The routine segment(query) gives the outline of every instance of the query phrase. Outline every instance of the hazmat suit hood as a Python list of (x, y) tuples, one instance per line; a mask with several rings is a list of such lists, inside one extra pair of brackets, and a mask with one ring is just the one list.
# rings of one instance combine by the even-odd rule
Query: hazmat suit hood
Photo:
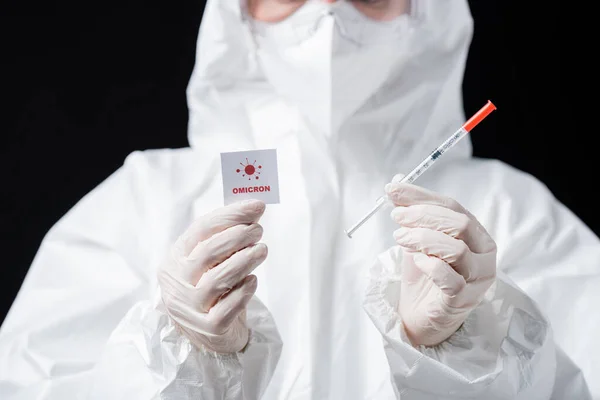
[[(197, 44), (197, 59), (187, 92), (190, 115), (188, 137), (192, 147), (216, 146), (227, 151), (248, 149), (260, 146), (274, 146), (277, 137), (287, 133), (312, 135), (342, 165), (338, 165), (339, 172), (379, 176), (389, 180), (396, 172), (409, 170), (464, 122), (461, 87), (465, 62), (472, 34), (472, 19), (466, 1), (436, 2), (429, 0), (414, 0), (408, 17), (407, 28), (392, 44), (386, 43), (389, 57), (381, 56), (346, 78), (348, 84), (336, 84), (345, 71), (331, 71), (330, 91), (334, 91), (319, 109), (329, 109), (330, 132), (311, 123), (312, 112), (272, 83), (278, 78), (266, 74), (259, 55), (261, 48), (242, 0), (208, 0)], [(339, 101), (353, 96), (352, 81), (359, 83), (375, 71), (380, 73), (366, 98), (346, 116), (336, 115)], [(471, 152), (470, 142), (464, 141), (444, 159), (469, 157)], [(368, 43), (356, 48), (356, 52), (367, 52), (382, 43)], [(298, 84), (318, 89), (312, 81)], [(290, 75), (281, 79), (299, 79), (290, 70)], [(375, 165), (363, 160), (379, 160)], [(315, 63), (324, 62), (315, 55)], [(287, 24), (285, 20), (271, 25)], [(376, 68), (382, 63), (388, 68)], [(300, 13), (305, 5), (295, 12)]]

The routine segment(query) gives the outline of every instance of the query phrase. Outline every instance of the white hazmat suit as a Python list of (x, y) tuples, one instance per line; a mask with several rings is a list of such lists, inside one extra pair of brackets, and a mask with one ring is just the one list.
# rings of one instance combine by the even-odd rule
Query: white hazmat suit
[[(195, 68), (188, 88), (190, 149), (135, 152), (119, 169), (68, 212), (47, 234), (0, 333), (0, 399), (403, 399), (591, 399), (584, 375), (594, 396), (600, 399), (599, 350), (597, 334), (600, 330), (600, 240), (537, 180), (498, 161), (473, 159), (467, 141), (451, 151), (419, 180), (419, 185), (456, 200), (476, 217), (497, 243), (497, 279), (461, 327), (449, 338), (435, 347), (413, 347), (407, 339), (397, 311), (402, 287), (402, 255), (392, 234), (399, 226), (385, 213), (379, 213), (349, 240), (342, 231), (372, 206), (394, 174), (408, 171), (464, 122), (460, 87), (473, 23), (464, 0), (415, 0), (411, 13), (387, 24), (364, 20), (347, 5), (334, 6), (320, 17), (318, 29), (305, 29), (301, 17), (321, 10), (310, 2), (285, 24), (268, 25), (250, 22), (238, 0), (209, 0), (200, 30)], [(276, 147), (278, 153), (281, 205), (269, 205), (260, 221), (270, 254), (256, 272), (259, 286), (246, 311), (250, 340), (241, 353), (219, 354), (194, 346), (165, 312), (156, 273), (172, 245), (193, 220), (223, 205), (219, 152)], [(285, 43), (272, 43), (272, 29)]]

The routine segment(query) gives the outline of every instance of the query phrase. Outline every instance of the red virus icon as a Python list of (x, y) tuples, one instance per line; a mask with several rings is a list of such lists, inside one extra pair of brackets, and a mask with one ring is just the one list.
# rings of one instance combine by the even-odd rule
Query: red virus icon
[(246, 164), (240, 163), (240, 165), (244, 168), (242, 169), (236, 169), (237, 174), (238, 173), (242, 173), (242, 177), (248, 177), (248, 180), (250, 180), (254, 177), (257, 181), (259, 179), (260, 171), (263, 167), (260, 165), (256, 166), (256, 159), (251, 165), (249, 162), (247, 158), (246, 159)]

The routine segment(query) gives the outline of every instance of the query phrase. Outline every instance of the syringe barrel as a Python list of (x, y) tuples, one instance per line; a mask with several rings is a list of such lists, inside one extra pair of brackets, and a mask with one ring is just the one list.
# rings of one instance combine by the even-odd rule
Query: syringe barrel
[[(415, 168), (406, 175), (400, 182), (403, 183), (413, 183), (428, 169), (448, 150), (453, 147), (473, 129), (477, 125), (496, 108), (489, 100), (488, 103), (483, 107), (470, 119), (452, 135), (448, 138)], [(368, 213), (349, 229), (344, 232), (351, 238), (353, 233), (369, 219), (388, 202), (387, 196), (382, 196), (377, 201), (374, 207)]]
[(447, 139), (426, 158), (423, 161), (401, 180), (402, 183), (413, 183), (419, 177), (437, 161), (441, 155), (458, 143), (461, 139), (467, 135), (468, 131), (461, 127), (452, 135)]

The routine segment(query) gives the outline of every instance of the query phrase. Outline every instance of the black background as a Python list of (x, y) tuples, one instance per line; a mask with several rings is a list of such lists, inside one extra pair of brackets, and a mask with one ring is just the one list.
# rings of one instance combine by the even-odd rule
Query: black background
[[(53, 224), (83, 196), (120, 166), (130, 151), (152, 148), (174, 148), (186, 146), (187, 111), (185, 89), (195, 60), (195, 43), (203, 9), (202, 2), (181, 1), (166, 8), (166, 1), (159, 7), (138, 4), (125, 0), (113, 5), (103, 2), (101, 11), (80, 5), (19, 3), (20, 9), (7, 7), (0, 15), (0, 95), (2, 100), (0, 130), (2, 188), (0, 229), (1, 233), (0, 322), (8, 310), (44, 235)], [(594, 143), (585, 122), (578, 121), (576, 112), (585, 102), (586, 83), (590, 80), (583, 67), (588, 62), (573, 43), (585, 49), (572, 15), (556, 2), (529, 2), (498, 0), (472, 0), (471, 8), (475, 21), (475, 35), (469, 56), (464, 86), (465, 111), (469, 116), (491, 98), (499, 109), (478, 128), (472, 137), (476, 156), (498, 158), (538, 177), (596, 233), (600, 233), (600, 219), (593, 206), (594, 177), (598, 169), (594, 164), (594, 156), (579, 160)], [(576, 162), (583, 175), (571, 174), (566, 167)]]

